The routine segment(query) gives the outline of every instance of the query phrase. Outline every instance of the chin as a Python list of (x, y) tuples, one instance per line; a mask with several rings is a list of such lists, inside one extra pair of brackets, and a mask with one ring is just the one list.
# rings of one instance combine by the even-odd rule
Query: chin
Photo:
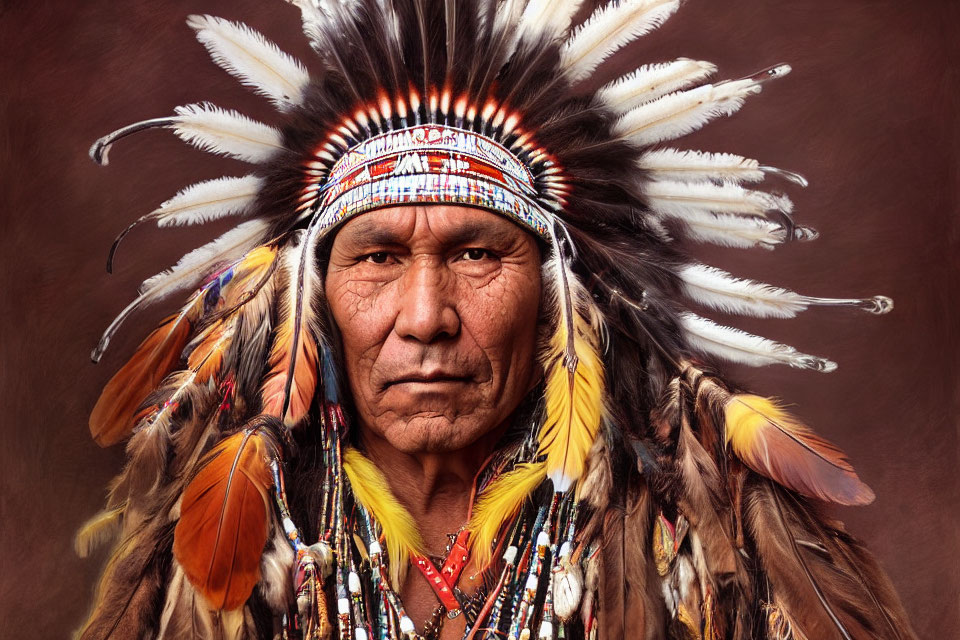
[(394, 448), (406, 454), (425, 453), (440, 453), (457, 451), (469, 446), (496, 428), (496, 424), (487, 424), (472, 417), (458, 417), (452, 420), (446, 415), (416, 415), (410, 417), (393, 421), (388, 425), (380, 425), (379, 431), (381, 436)]

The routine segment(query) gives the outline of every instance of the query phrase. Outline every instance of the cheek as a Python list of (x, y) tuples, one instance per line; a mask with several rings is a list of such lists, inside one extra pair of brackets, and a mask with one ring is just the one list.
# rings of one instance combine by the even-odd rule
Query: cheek
[(393, 326), (395, 304), (390, 303), (391, 287), (367, 281), (350, 280), (342, 276), (331, 275), (326, 280), (328, 304), (335, 323), (340, 331), (346, 368), (355, 394), (366, 396), (365, 390), (357, 388), (353, 381), (368, 379), (362, 372), (369, 372), (380, 348)]
[(495, 386), (511, 395), (504, 387), (515, 385), (522, 387), (519, 392), (525, 392), (535, 366), (537, 323), (540, 294), (539, 273), (529, 268), (505, 266), (500, 275), (485, 286), (478, 289), (463, 287), (464, 291), (459, 294), (465, 303), (461, 307), (461, 317), (464, 330), (468, 332), (490, 360), (495, 378)]

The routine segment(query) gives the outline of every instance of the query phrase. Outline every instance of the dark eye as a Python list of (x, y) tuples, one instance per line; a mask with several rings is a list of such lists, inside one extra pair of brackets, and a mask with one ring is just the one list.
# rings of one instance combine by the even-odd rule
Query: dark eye
[(462, 255), (462, 259), (470, 261), (478, 261), (491, 256), (487, 250), (476, 248), (465, 249)]
[(385, 252), (374, 252), (376, 253), (369, 254), (363, 257), (364, 261), (370, 262), (378, 264), (383, 264), (387, 262), (389, 255)]

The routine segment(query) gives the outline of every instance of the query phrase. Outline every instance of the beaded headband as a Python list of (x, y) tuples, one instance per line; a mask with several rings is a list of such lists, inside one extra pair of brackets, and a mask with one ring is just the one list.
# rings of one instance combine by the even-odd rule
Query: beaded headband
[[(390, 131), (364, 141), (343, 155), (330, 170), (320, 202), (321, 229), (331, 226), (360, 213), (391, 205), (423, 203), (454, 203), (475, 206), (508, 216), (544, 237), (549, 236), (547, 214), (538, 199), (533, 175), (523, 162), (497, 142), (471, 131), (440, 125), (420, 125), (396, 131)], [(309, 185), (306, 194), (318, 190), (318, 185)]]

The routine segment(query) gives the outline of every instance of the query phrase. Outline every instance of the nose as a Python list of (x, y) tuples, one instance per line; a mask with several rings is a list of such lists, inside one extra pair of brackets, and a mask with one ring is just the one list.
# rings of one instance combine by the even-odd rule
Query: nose
[(395, 324), (395, 330), (401, 338), (412, 339), (424, 344), (429, 344), (439, 340), (456, 337), (460, 330), (460, 319), (456, 309), (453, 289), (455, 282), (442, 260), (438, 260), (431, 256), (418, 256), (412, 261), (400, 281), (401, 290), (399, 295), (400, 307)]

